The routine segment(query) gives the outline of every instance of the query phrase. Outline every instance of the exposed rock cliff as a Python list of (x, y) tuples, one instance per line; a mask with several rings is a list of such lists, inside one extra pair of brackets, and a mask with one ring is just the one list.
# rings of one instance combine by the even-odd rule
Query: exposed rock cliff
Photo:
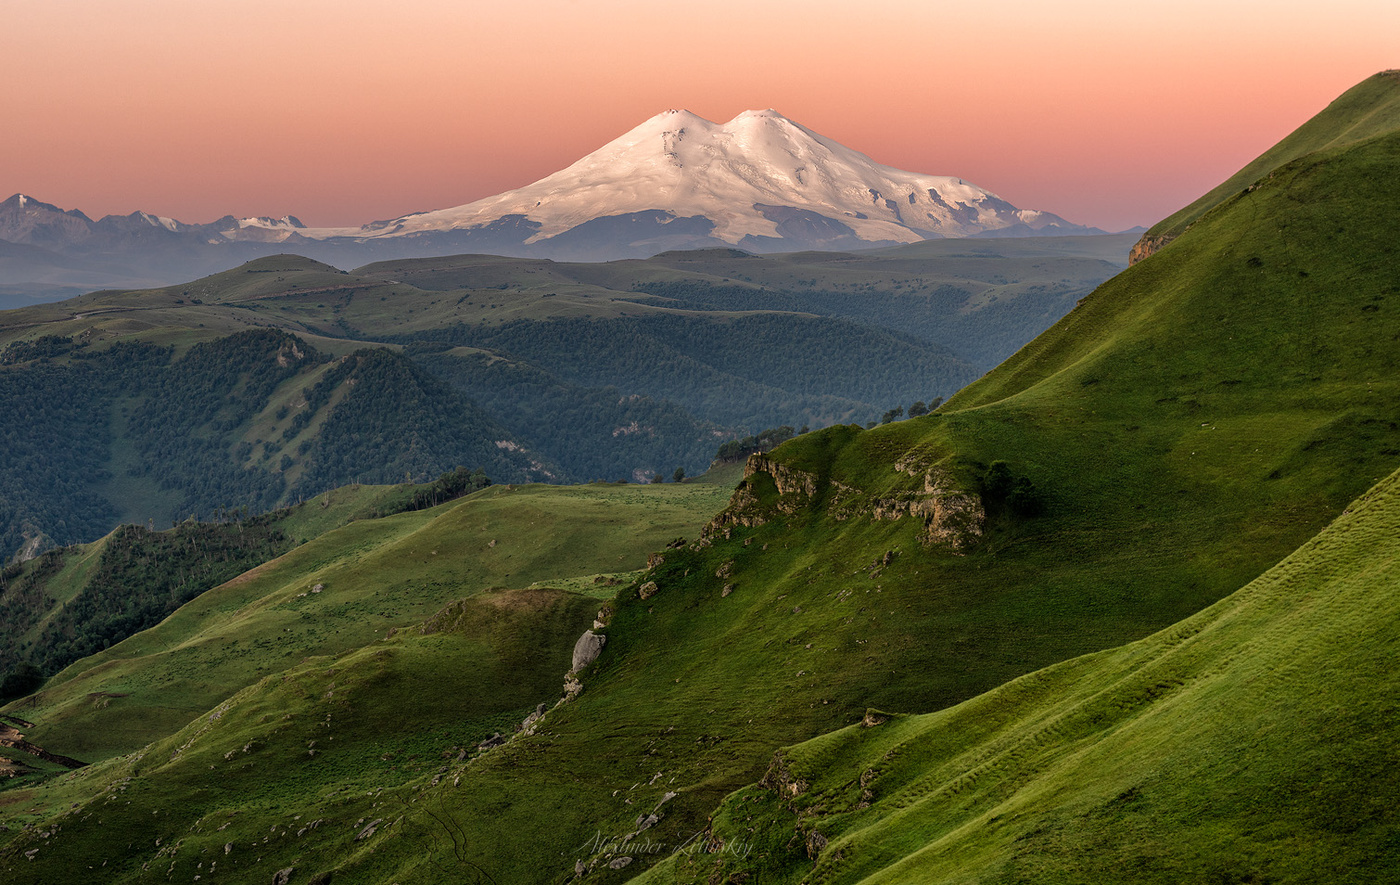
[(1148, 231), (1131, 249), (1129, 255), (1129, 267), (1157, 252), (1176, 238), (1177, 234), (1165, 234), (1153, 237)]
[(922, 520), (924, 526), (918, 537), (926, 545), (945, 547), (957, 553), (965, 552), (981, 538), (986, 516), (981, 496), (958, 485), (952, 474), (938, 466), (927, 466), (907, 457), (895, 465), (899, 472), (912, 476), (924, 475), (921, 488), (873, 497), (837, 483), (829, 508), (837, 520), (868, 516), (875, 521), (911, 518)]
[[(818, 480), (814, 474), (789, 467), (772, 459), (765, 453), (754, 453), (747, 459), (743, 479), (733, 495), (728, 506), (709, 523), (702, 532), (702, 540), (719, 535), (727, 537), (733, 526), (757, 527), (765, 524), (777, 513), (792, 515), (809, 505), (818, 492)], [(770, 479), (779, 495), (770, 509), (763, 506), (755, 490), (755, 477), (760, 475)]]
[[(980, 494), (961, 488), (951, 473), (938, 466), (925, 464), (908, 457), (895, 465), (899, 472), (916, 477), (922, 475), (922, 485), (906, 491), (875, 495), (833, 479), (824, 483), (830, 494), (824, 505), (828, 513), (838, 520), (866, 517), (876, 521), (914, 518), (924, 523), (918, 539), (926, 545), (944, 547), (956, 553), (965, 552), (982, 537), (986, 514)], [(749, 456), (744, 477), (727, 507), (706, 526), (702, 537), (729, 536), (735, 526), (759, 527), (779, 515), (794, 515), (818, 498), (819, 486), (817, 475), (787, 466), (761, 453)], [(770, 479), (777, 492), (777, 499), (766, 505), (757, 490), (764, 478)]]

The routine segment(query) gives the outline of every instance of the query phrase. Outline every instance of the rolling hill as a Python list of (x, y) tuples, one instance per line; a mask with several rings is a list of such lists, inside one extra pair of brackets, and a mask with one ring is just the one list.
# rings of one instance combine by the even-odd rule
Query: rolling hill
[(1072, 238), (1026, 247), (998, 242), (914, 259), (897, 250), (883, 256), (810, 255), (763, 258), (725, 252), (664, 256), (653, 261), (584, 265), (474, 256), (392, 262), (348, 273), (296, 255), (266, 258), (189, 283), (163, 289), (107, 292), (0, 314), (0, 443), (11, 455), (0, 471), (0, 552), (93, 540), (120, 522), (161, 524), (241, 506), (260, 512), (348, 483), (420, 482), (458, 466), (483, 468), (497, 481), (629, 479), (703, 471), (722, 442), (772, 426), (874, 420), (892, 407), (947, 396), (1067, 311), (1076, 298), (1115, 271), (1106, 248), (1126, 248), (1124, 238)]
[[(1, 792), (9, 817), (35, 825), (0, 845), (0, 867), (17, 883), (94, 868), (116, 883), (148, 876), (359, 882), (772, 881), (918, 881), (947, 869), (963, 881), (1121, 881), (1125, 872), (1226, 881), (1386, 880), (1395, 866), (1394, 779), (1390, 767), (1394, 479), (1400, 460), (1393, 221), (1400, 213), (1400, 129), (1303, 155), (1203, 215), (1171, 245), (1101, 285), (1048, 331), (929, 416), (871, 428), (838, 423), (751, 458), (727, 508), (664, 549), (587, 624), (607, 641), (562, 696), (515, 689), (564, 666), (566, 641), (588, 618), (558, 597), (501, 601), (492, 610), (534, 611), (533, 629), (485, 616), (478, 594), (382, 641), (300, 661), (315, 645), (269, 643), (285, 664), (143, 747), (66, 776)], [(131, 724), (150, 721), (153, 695), (91, 713), (124, 680), (188, 679), (235, 650), (180, 640), (186, 663), (115, 673), (111, 689), (95, 666), (34, 697), (35, 717), (65, 696), (64, 712)], [(440, 569), (408, 533), (390, 559), (398, 582), (422, 580)], [(310, 574), (266, 593), (271, 625), (290, 622)], [(33, 727), (57, 753), (102, 731), (62, 728), (58, 715)], [(493, 562), (480, 529), (444, 535), (464, 541), (463, 568)], [(331, 567), (366, 572), (360, 588), (381, 586), (374, 557)], [(527, 655), (519, 643), (555, 636)], [(468, 519), (470, 498), (447, 512)]]

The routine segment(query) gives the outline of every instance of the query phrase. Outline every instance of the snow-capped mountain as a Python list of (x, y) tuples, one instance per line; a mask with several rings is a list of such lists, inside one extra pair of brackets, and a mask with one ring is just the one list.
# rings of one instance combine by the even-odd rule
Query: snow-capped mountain
[(349, 228), (308, 228), (294, 216), (240, 218), (228, 215), (210, 223), (192, 224), (141, 211), (93, 220), (77, 209), (66, 210), (19, 193), (0, 203), (0, 240), (8, 244), (0, 262), (0, 284), (36, 282), (59, 286), (166, 284), (221, 269), (259, 255), (290, 251), (347, 268), (378, 260), (474, 252), (571, 260), (646, 257), (666, 250), (737, 246), (748, 251), (849, 250), (938, 238), (1103, 233), (1040, 210), (1021, 210), (987, 190), (956, 177), (913, 173), (882, 165), (771, 110), (748, 111), (721, 125), (684, 110), (670, 110), (655, 116), (564, 169), (530, 185), (468, 204)]
[(661, 248), (726, 244), (759, 251), (804, 248), (846, 248), (945, 237), (1094, 232), (1046, 212), (1019, 209), (982, 188), (956, 177), (912, 173), (889, 167), (814, 132), (772, 110), (746, 111), (722, 125), (683, 110), (664, 111), (566, 168), (533, 184), (462, 206), (415, 214), (354, 228), (300, 230), (302, 237), (370, 240), (450, 234), (502, 241), (534, 254), (569, 253), (583, 247), (625, 254), (649, 254)]

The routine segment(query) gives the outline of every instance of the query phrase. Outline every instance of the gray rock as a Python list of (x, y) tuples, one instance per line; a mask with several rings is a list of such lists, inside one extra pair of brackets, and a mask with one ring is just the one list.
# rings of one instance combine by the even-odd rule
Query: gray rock
[(639, 587), (639, 596), (643, 601), (658, 593), (658, 584), (654, 581), (647, 581)]
[(294, 872), (294, 867), (289, 867), (278, 871), (275, 873), (272, 881), (273, 885), (288, 885)]
[(595, 661), (598, 657), (606, 641), (606, 636), (595, 633), (591, 630), (584, 632), (575, 645), (572, 656), (572, 671), (577, 672)]
[(629, 856), (623, 856), (610, 861), (608, 867), (615, 870), (624, 868), (632, 862), (633, 858)]
[(375, 834), (377, 827), (381, 824), (383, 819), (376, 819), (363, 828), (359, 834), (355, 837), (355, 841), (361, 841), (370, 838)]

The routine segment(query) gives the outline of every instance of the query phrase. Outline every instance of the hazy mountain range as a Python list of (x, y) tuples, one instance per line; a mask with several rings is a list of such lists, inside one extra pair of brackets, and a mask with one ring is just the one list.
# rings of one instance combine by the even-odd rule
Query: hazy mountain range
[(942, 238), (1031, 236), (1104, 233), (1044, 211), (1022, 209), (961, 178), (900, 171), (822, 136), (772, 110), (748, 111), (721, 125), (684, 110), (669, 110), (652, 118), (562, 170), (532, 184), (465, 205), (342, 228), (309, 228), (294, 216), (236, 218), (230, 214), (210, 223), (193, 224), (141, 211), (93, 220), (77, 209), (65, 210), (28, 195), (16, 194), (0, 204), (0, 298), (47, 300), (101, 287), (173, 283), (263, 255), (290, 251), (347, 268), (374, 260), (467, 253), (591, 261), (646, 257), (668, 250), (734, 246), (750, 252), (859, 249)]

